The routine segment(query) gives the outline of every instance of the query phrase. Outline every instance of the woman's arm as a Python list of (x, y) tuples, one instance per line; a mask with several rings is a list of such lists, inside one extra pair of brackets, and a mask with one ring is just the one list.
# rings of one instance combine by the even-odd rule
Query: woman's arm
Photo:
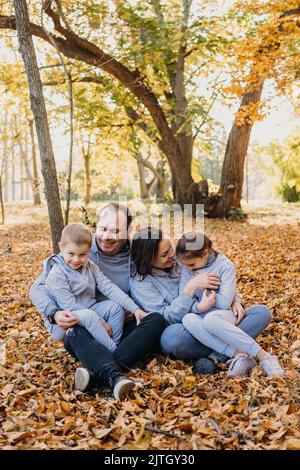
[(221, 281), (220, 285), (219, 290), (216, 295), (216, 299), (215, 308), (220, 309), (224, 309), (228, 310), (231, 306), (235, 295), (236, 287), (236, 273), (234, 264), (229, 261), (224, 268), (221, 274)]
[(180, 323), (184, 315), (190, 312), (191, 307), (194, 301), (194, 298), (184, 293), (179, 294), (170, 304), (166, 301), (154, 284), (146, 278), (146, 279), (140, 281), (136, 279), (131, 280), (130, 285), (130, 291), (133, 299), (146, 311), (161, 313), (169, 324), (176, 323)]

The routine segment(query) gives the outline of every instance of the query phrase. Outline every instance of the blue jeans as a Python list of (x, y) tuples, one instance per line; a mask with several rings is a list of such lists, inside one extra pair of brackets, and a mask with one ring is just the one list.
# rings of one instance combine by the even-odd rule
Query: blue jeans
[[(164, 331), (160, 340), (162, 352), (178, 359), (187, 360), (195, 360), (202, 357), (206, 357), (213, 352), (221, 361), (226, 361), (227, 357), (216, 352), (205, 346), (195, 339), (184, 327), (182, 323), (169, 325)], [(245, 310), (245, 316), (239, 325), (242, 330), (254, 339), (264, 330), (271, 320), (271, 312), (265, 305), (255, 305)]]

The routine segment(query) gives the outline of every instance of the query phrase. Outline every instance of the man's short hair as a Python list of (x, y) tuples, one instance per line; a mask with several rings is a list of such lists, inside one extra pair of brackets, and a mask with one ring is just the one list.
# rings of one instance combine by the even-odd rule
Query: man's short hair
[(112, 202), (110, 202), (100, 209), (99, 213), (98, 222), (99, 222), (100, 217), (103, 212), (104, 211), (108, 209), (112, 209), (116, 212), (121, 212), (125, 215), (127, 223), (127, 231), (130, 226), (132, 222), (133, 218), (129, 208), (126, 206), (120, 203)]

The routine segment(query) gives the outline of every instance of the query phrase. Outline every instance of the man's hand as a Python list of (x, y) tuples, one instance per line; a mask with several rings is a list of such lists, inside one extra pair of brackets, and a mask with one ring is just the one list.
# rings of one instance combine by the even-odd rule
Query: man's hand
[(236, 320), (235, 325), (237, 325), (241, 322), (245, 315), (245, 311), (242, 305), (238, 301), (234, 301), (231, 306), (231, 308), (233, 312), (236, 317)]
[(137, 325), (138, 326), (143, 318), (144, 318), (150, 314), (152, 312), (146, 312), (139, 308), (136, 311), (135, 309), (134, 315), (136, 319)]
[(210, 291), (205, 290), (202, 297), (200, 302), (197, 305), (197, 309), (199, 313), (203, 313), (205, 312), (214, 306), (216, 302), (216, 294), (214, 291), (208, 292)]
[(133, 314), (127, 310), (125, 310), (125, 322), (126, 322), (130, 321), (133, 317)]
[(80, 321), (77, 317), (70, 312), (68, 311), (57, 311), (54, 316), (55, 321), (57, 325), (66, 330), (78, 324)]
[(111, 325), (107, 322), (105, 321), (103, 325), (103, 326), (111, 338), (112, 334), (112, 329)]

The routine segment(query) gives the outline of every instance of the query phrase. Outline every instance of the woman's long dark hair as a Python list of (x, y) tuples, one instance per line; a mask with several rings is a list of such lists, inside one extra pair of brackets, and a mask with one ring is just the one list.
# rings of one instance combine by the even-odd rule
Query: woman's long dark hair
[(139, 274), (144, 279), (147, 275), (151, 274), (153, 268), (153, 264), (157, 256), (159, 249), (159, 243), (163, 238), (163, 234), (160, 229), (156, 229), (152, 227), (145, 227), (138, 231), (134, 236), (132, 240), (131, 247), (131, 257), (134, 264), (134, 274)]

